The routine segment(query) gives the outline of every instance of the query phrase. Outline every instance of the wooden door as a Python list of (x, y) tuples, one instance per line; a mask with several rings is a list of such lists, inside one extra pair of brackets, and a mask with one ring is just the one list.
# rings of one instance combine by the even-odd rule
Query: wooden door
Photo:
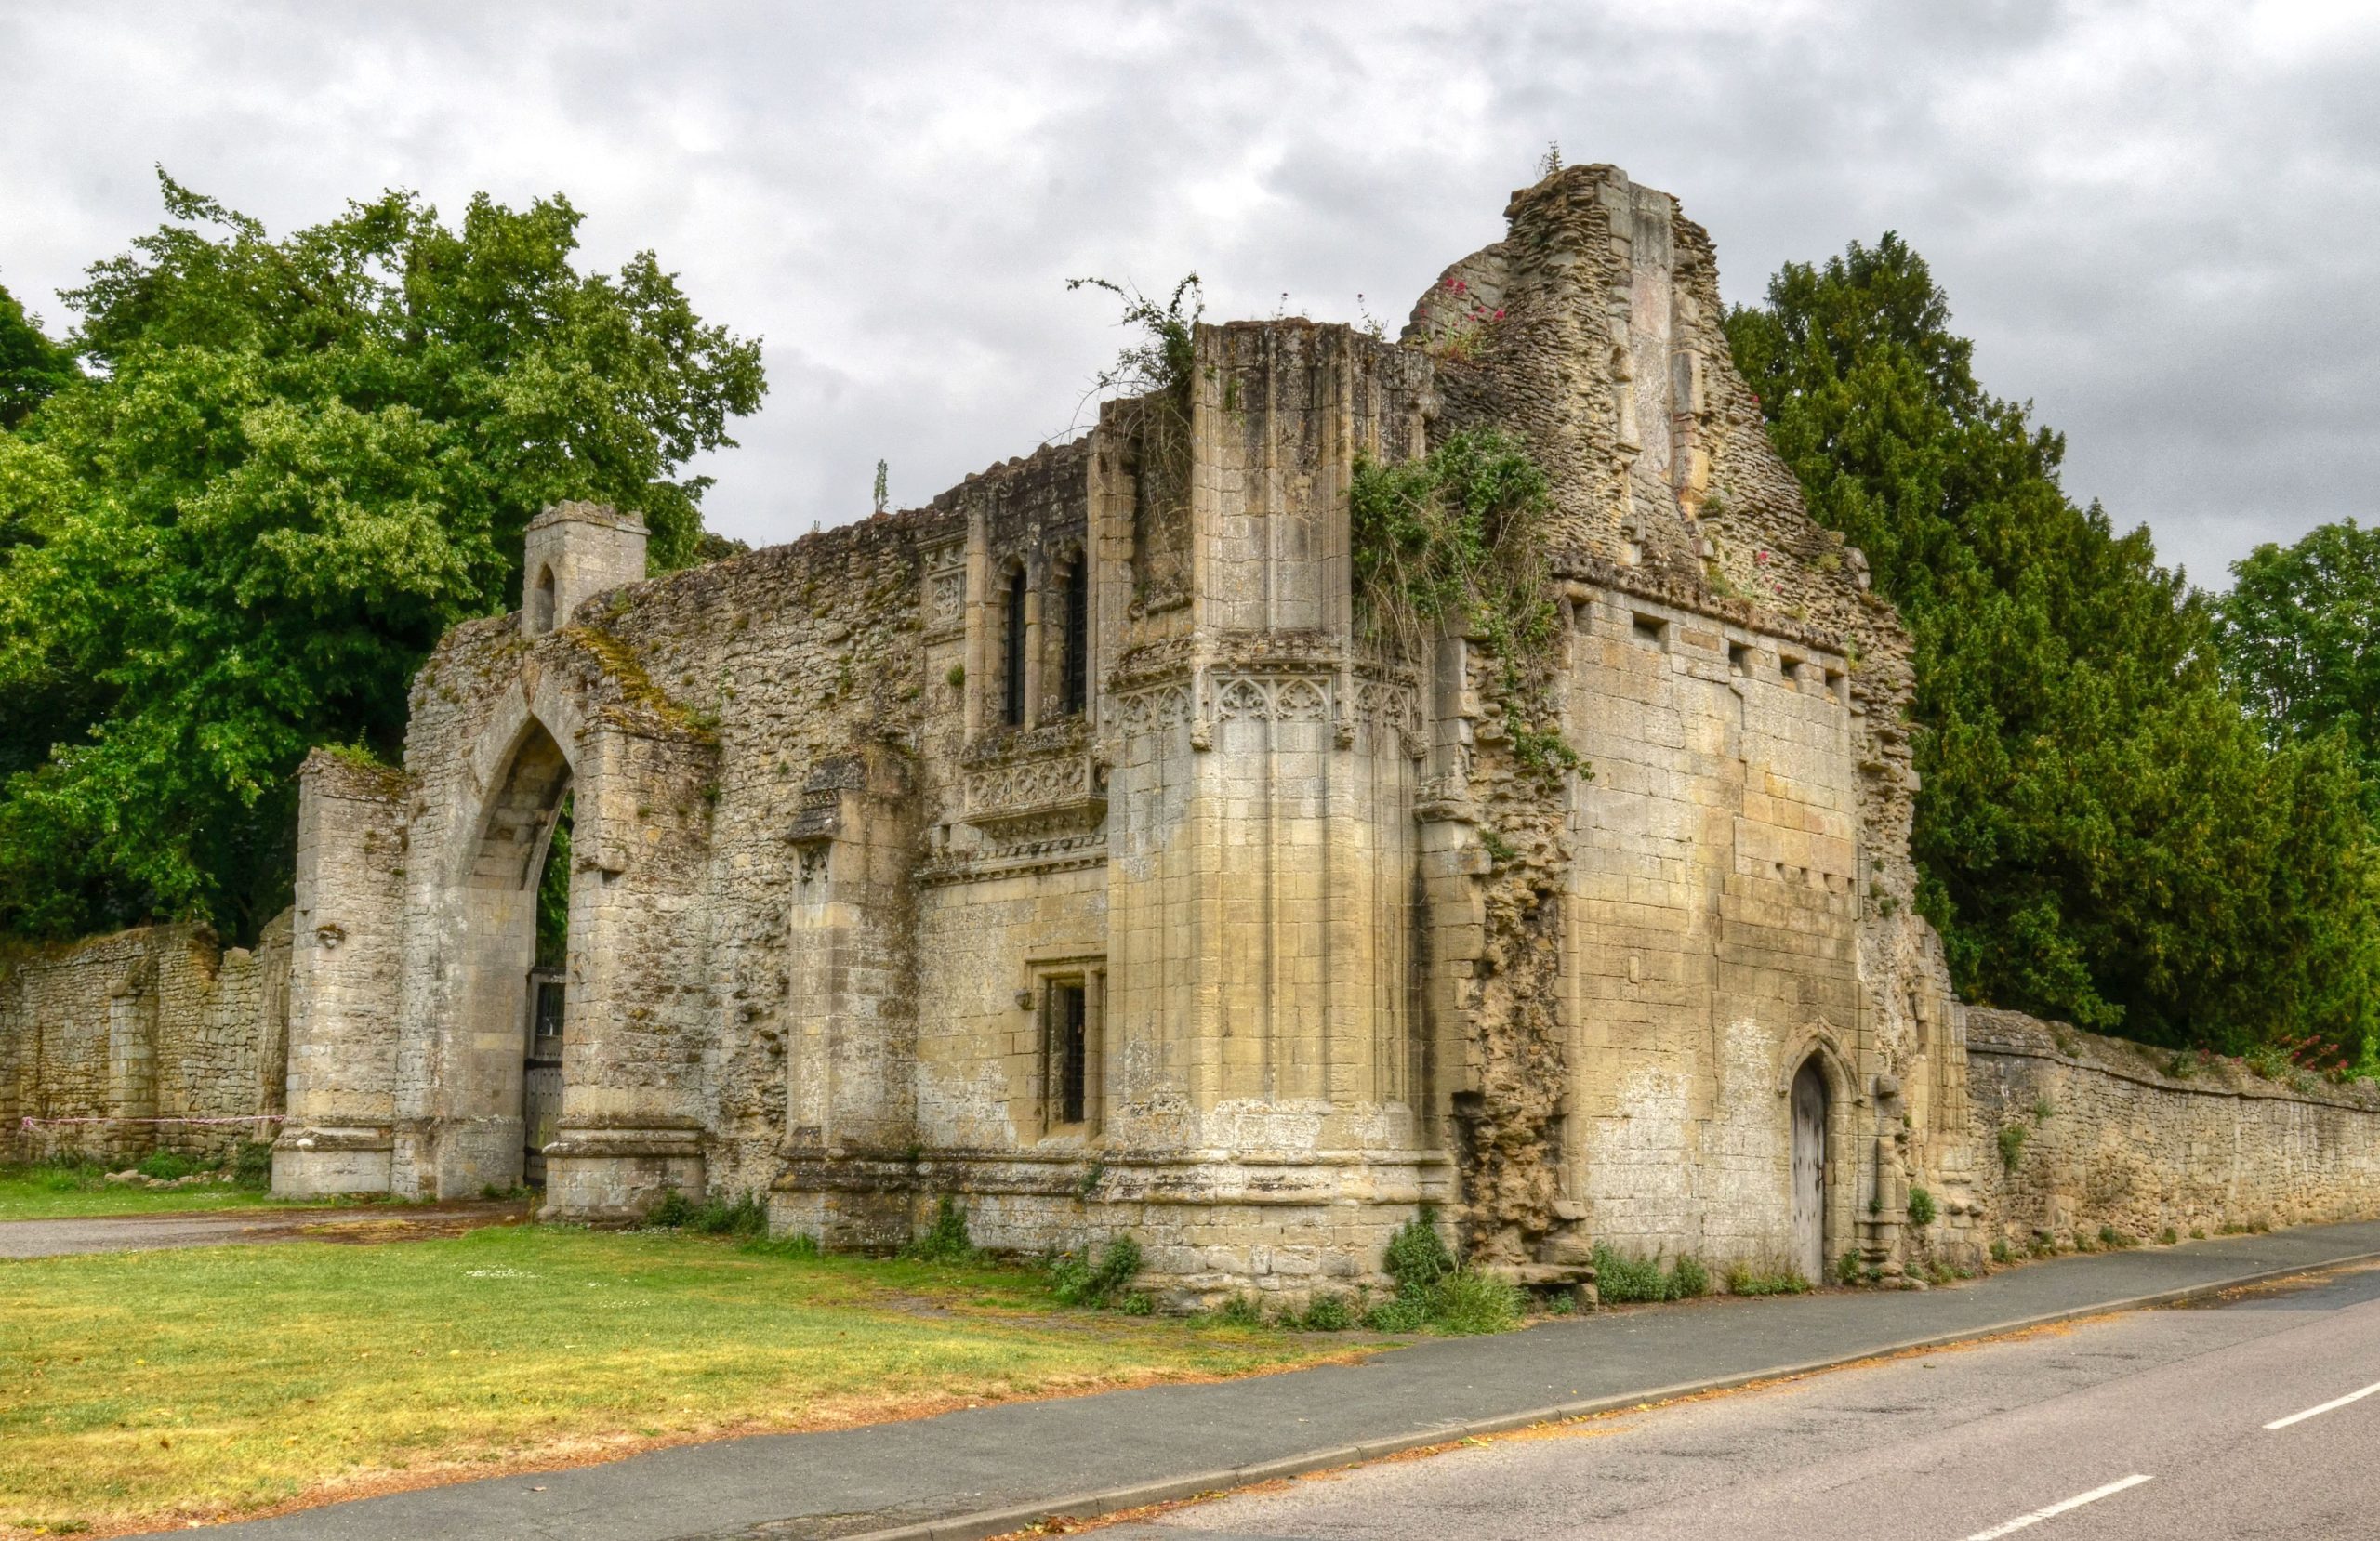
[(1792, 1098), (1792, 1215), (1794, 1262), (1806, 1278), (1816, 1284), (1826, 1279), (1825, 1234), (1827, 1088), (1816, 1061), (1805, 1062), (1795, 1078)]

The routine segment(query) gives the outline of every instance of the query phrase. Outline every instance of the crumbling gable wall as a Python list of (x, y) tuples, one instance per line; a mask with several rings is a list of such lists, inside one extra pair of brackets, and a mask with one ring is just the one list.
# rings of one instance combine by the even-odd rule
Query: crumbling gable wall
[[(1961, 1054), (1938, 941), (1915, 915), (1910, 858), (1909, 641), (1889, 607), (1867, 591), (1863, 559), (1810, 520), (1726, 349), (1712, 243), (1669, 198), (1605, 165), (1567, 168), (1514, 195), (1507, 238), (1451, 266), (1417, 307), (1403, 340), (1434, 355), (1446, 408), (1435, 428), (1516, 427), (1554, 481), (1554, 565), (1568, 584), (1569, 741), (1594, 765), (1594, 779), (1574, 785), (1565, 840), (1546, 843), (1569, 912), (1567, 980), (1507, 957), (1513, 989), (1474, 988), (1463, 1007), (1474, 1065), (1559, 1065), (1531, 1088), (1518, 1076), (1479, 1099), (1485, 1119), (1506, 1126), (1472, 1141), (1538, 1152), (1535, 1163), (1505, 1161), (1467, 1218), (1499, 1255), (1561, 1247), (1578, 1227), (1633, 1247), (1762, 1263), (1778, 1255), (1791, 1162), (1782, 1100), (1799, 1060), (1817, 1054), (1831, 1085), (1828, 1246), (1891, 1254), (1910, 1170), (1962, 1194), (1972, 1180)], [(1511, 1005), (1566, 993), (1576, 1035), (1552, 1057)], [(1518, 874), (1487, 875), (1485, 914), (1532, 916), (1534, 900), (1497, 896)], [(1495, 778), (1493, 737), (1469, 751)]]

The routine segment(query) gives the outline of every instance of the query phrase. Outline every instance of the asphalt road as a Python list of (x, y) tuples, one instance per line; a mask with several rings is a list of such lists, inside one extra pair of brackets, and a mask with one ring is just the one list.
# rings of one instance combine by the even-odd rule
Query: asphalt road
[(1391, 1460), (1269, 1486), (1099, 1532), (1116, 1541), (1382, 1541), (1576, 1537), (1942, 1541), (2104, 1541), (2182, 1537), (2380, 1537), (2380, 1266), (2367, 1265), (2198, 1308), (2134, 1312), (1996, 1342), (1818, 1375), (1778, 1386), (1498, 1438), (1434, 1456)]

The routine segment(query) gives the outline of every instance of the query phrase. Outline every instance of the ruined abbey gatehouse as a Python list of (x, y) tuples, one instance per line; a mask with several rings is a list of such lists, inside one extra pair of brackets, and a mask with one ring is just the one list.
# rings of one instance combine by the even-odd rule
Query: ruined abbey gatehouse
[[(952, 1197), (981, 1245), (1035, 1252), (1130, 1233), (1166, 1302), (1378, 1279), (1384, 1240), (1428, 1205), (1468, 1257), (1540, 1285), (1578, 1280), (1593, 1245), (1831, 1276), (1845, 1254), (1888, 1277), (1910, 1257), (1909, 1187), (1928, 1190), (1933, 1254), (1971, 1259), (2010, 1228), (2076, 1224), (2076, 1204), (2130, 1204), (2168, 1219), (2243, 1202), (2187, 1139), (2162, 1167), (2132, 1161), (2140, 1140), (2078, 1128), (2060, 1164), (2027, 1178), (2003, 1161), (1990, 1125), (2042, 1074), (2093, 1074), (2083, 1045), (1995, 1014), (1992, 1046), (1976, 1045), (1913, 896), (1909, 640), (1852, 548), (1808, 519), (1724, 342), (1712, 244), (1670, 197), (1600, 165), (1566, 169), (1513, 196), (1505, 238), (1448, 266), (1395, 340), (1301, 319), (1198, 326), (1189, 372), (1157, 395), (1108, 402), (1089, 434), (974, 474), (928, 505), (652, 580), (634, 512), (562, 503), (528, 530), (523, 610), (456, 627), (418, 674), (402, 768), (317, 753), (304, 768), (296, 889), (266, 1059), (276, 1192), (463, 1196), (533, 1179), (551, 1218), (633, 1218), (664, 1193), (762, 1196), (772, 1228), (842, 1247), (896, 1247)], [(1552, 624), (1500, 640), (1457, 606), (1420, 639), (1381, 625), (1350, 509), (1358, 480), (1488, 429), (1525, 448), (1549, 490), (1531, 533)], [(2253, 1198), (2279, 1219), (2371, 1203), (2369, 1111), (2273, 1093), (2267, 1110), (2225, 1093), (2221, 1120), (2270, 1116), (2272, 1147), (2298, 1151), (2296, 1194)], [(566, 955), (536, 967), (537, 879), (562, 809), (571, 812)], [(2107, 1126), (2177, 1127), (2190, 1116), (2115, 1110)], [(2163, 1097), (2137, 1066), (2108, 1086)]]

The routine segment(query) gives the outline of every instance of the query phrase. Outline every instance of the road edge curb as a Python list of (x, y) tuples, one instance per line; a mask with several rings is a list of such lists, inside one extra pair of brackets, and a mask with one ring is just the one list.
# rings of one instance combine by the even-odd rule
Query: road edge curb
[[(1886, 1344), (1818, 1359), (1474, 1419), (1456, 1420), (1364, 1443), (1323, 1448), (1236, 1468), (1215, 1469), (850, 1534), (844, 1541), (980, 1541), (1061, 1517), (1082, 1519), (1374, 1461), (1408, 1451), (1770, 1381), (1796, 1378), (1871, 1360), (1985, 1339), (2092, 1317), (2178, 1305), (2263, 1283), (2380, 1259), (2380, 1250), (2373, 1250)], [(765, 1536), (772, 1527), (762, 1524), (748, 1534)]]

